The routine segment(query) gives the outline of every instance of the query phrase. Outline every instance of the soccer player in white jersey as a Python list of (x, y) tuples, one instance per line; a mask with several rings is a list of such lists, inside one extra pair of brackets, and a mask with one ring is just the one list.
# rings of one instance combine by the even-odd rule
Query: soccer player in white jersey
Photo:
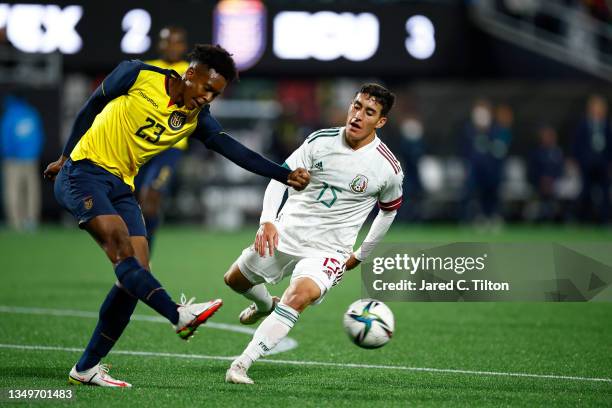
[[(292, 169), (303, 167), (309, 170), (311, 177), (310, 185), (302, 191), (289, 191), (288, 199), (277, 216), (287, 186), (273, 180), (269, 184), (265, 193), (259, 229), (253, 246), (246, 248), (224, 276), (225, 283), (254, 303), (240, 314), (240, 323), (252, 324), (267, 315), (243, 353), (232, 363), (226, 374), (226, 382), (252, 384), (247, 372), (253, 362), (271, 350), (286, 336), (297, 321), (299, 316), (308, 306), (320, 303), (328, 291), (339, 282), (345, 270), (352, 270), (369, 255), (388, 230), (402, 201), (402, 171), (396, 158), (377, 136), (376, 131), (384, 126), (395, 98), (391, 92), (378, 84), (365, 84), (356, 94), (350, 105), (345, 127), (325, 129), (312, 133), (284, 164)], [(352, 252), (359, 231), (371, 210), (377, 203), (380, 209), (361, 247)], [(274, 284), (291, 274), (291, 282), (281, 299), (270, 295), (265, 284)]]

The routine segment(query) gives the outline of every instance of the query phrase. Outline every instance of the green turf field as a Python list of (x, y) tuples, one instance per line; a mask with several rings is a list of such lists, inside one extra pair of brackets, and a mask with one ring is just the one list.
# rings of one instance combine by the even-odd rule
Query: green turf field
[[(239, 233), (214, 233), (192, 228), (167, 228), (160, 230), (152, 270), (175, 298), (182, 292), (203, 299), (221, 296), (226, 303), (211, 321), (215, 327), (203, 327), (190, 343), (181, 342), (166, 323), (134, 320), (105, 362), (113, 364), (112, 374), (135, 385), (127, 390), (74, 387), (75, 399), (69, 406), (402, 406), (612, 406), (612, 303), (391, 303), (396, 319), (396, 333), (391, 343), (379, 350), (361, 350), (349, 342), (340, 326), (343, 310), (360, 296), (360, 276), (352, 271), (322, 304), (305, 312), (290, 334), (298, 346), (254, 365), (250, 372), (256, 383), (253, 387), (224, 384), (225, 371), (233, 355), (239, 354), (250, 339), (250, 334), (219, 328), (220, 323), (237, 325), (237, 315), (248, 303), (225, 287), (221, 275), (250, 240), (254, 231)], [(102, 252), (84, 232), (74, 229), (47, 228), (33, 236), (0, 231), (0, 253), (2, 277), (0, 292), (0, 388), (36, 389), (67, 388), (66, 375), (90, 337), (98, 308), (115, 277)], [(491, 236), (453, 227), (393, 228), (388, 241), (610, 241), (612, 233), (596, 229), (513, 227)], [(155, 315), (146, 306), (138, 305), (137, 315)], [(273, 294), (281, 294), (284, 285), (270, 289)]]

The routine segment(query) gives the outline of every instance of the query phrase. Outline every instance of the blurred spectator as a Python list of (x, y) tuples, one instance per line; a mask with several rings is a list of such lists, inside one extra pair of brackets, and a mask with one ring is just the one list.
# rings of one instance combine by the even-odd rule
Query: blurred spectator
[(399, 144), (399, 154), (404, 174), (403, 188), (407, 203), (400, 210), (401, 215), (404, 219), (412, 221), (417, 221), (421, 220), (421, 204), (423, 196), (423, 188), (419, 171), (419, 163), (425, 152), (425, 145), (423, 140), (424, 130), (424, 126), (421, 120), (415, 116), (407, 116), (400, 122), (399, 131), (401, 136)]
[(173, 69), (182, 75), (189, 65), (185, 59), (185, 55), (188, 50), (187, 32), (184, 28), (176, 26), (167, 26), (160, 30), (157, 46), (159, 54), (159, 59), (150, 60), (145, 62), (152, 65), (167, 69)]
[(500, 105), (495, 112), (495, 116), (490, 102), (482, 99), (476, 101), (472, 108), (471, 117), (464, 127), (461, 135), (462, 151), (467, 173), (464, 202), (463, 220), (471, 220), (475, 217), (484, 221), (497, 224), (501, 222), (499, 206), (499, 189), (502, 179), (502, 173), (510, 142), (512, 138), (511, 129), (514, 114), (508, 105)]
[(41, 207), (41, 191), (39, 165), (39, 158), (41, 153), (44, 137), (41, 119), (37, 110), (23, 99), (15, 95), (7, 95), (4, 99), (4, 110), (0, 120), (0, 139), (2, 159), (3, 186), (4, 204), (9, 225), (16, 230), (34, 230), (39, 223)]
[(321, 113), (317, 101), (317, 85), (316, 81), (310, 80), (281, 80), (278, 85), (277, 92), (278, 102), (282, 105), (292, 105), (300, 107), (296, 112), (297, 117), (300, 123), (316, 126), (320, 120)]
[(606, 0), (581, 0), (591, 16), (596, 19), (602, 22), (606, 23), (611, 21), (612, 14), (610, 11), (610, 7)]
[(580, 171), (582, 186), (579, 201), (579, 214), (582, 220), (609, 222), (610, 196), (610, 175), (612, 160), (612, 130), (610, 126), (607, 101), (600, 95), (595, 94), (590, 96), (587, 102), (585, 117), (579, 123), (575, 132), (573, 144), (573, 156)]
[(497, 0), (496, 2), (499, 9), (510, 16), (518, 19), (533, 18), (538, 9), (540, 5), (538, 0)]
[(532, 151), (529, 161), (529, 180), (533, 187), (537, 195), (538, 201), (536, 216), (536, 221), (555, 221), (559, 216), (559, 209), (557, 191), (557, 185), (563, 174), (564, 164), (563, 152), (558, 145), (558, 138), (556, 130), (551, 126), (546, 125), (539, 128), (538, 133), (538, 147)]

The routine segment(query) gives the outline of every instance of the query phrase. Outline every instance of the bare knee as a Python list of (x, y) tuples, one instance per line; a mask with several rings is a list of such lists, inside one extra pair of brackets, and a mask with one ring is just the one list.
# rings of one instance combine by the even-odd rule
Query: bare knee
[(242, 273), (235, 262), (230, 268), (224, 275), (224, 283), (235, 291), (241, 293), (245, 292), (250, 289), (253, 285)]
[(139, 199), (142, 211), (145, 217), (155, 217), (159, 214), (161, 206), (161, 198), (162, 196), (160, 192), (156, 190), (150, 188), (146, 188), (140, 193)]
[(281, 302), (291, 307), (300, 313), (304, 311), (307, 307), (316, 301), (321, 295), (320, 289), (315, 282), (308, 278), (301, 278), (294, 282), (292, 282), (283, 295)]
[(85, 224), (85, 228), (102, 248), (111, 262), (114, 264), (126, 258), (135, 256), (135, 252), (131, 244), (128, 229), (121, 217), (117, 215), (112, 215), (100, 215), (95, 217)]
[(146, 269), (150, 271), (148, 242), (145, 236), (131, 236), (129, 239), (134, 252), (134, 255), (141, 265)]
[(103, 244), (103, 247), (109, 259), (114, 263), (119, 262), (129, 257), (135, 256), (135, 252), (132, 245), (128, 234), (120, 230), (114, 230), (109, 233), (107, 238)]

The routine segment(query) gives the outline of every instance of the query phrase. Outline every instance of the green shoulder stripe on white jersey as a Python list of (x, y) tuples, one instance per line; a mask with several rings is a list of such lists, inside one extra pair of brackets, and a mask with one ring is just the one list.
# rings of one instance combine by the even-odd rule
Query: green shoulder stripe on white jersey
[(307, 138), (307, 142), (310, 143), (316, 139), (320, 137), (334, 137), (338, 135), (339, 133), (340, 128), (336, 127), (336, 128), (323, 129), (315, 132)]

